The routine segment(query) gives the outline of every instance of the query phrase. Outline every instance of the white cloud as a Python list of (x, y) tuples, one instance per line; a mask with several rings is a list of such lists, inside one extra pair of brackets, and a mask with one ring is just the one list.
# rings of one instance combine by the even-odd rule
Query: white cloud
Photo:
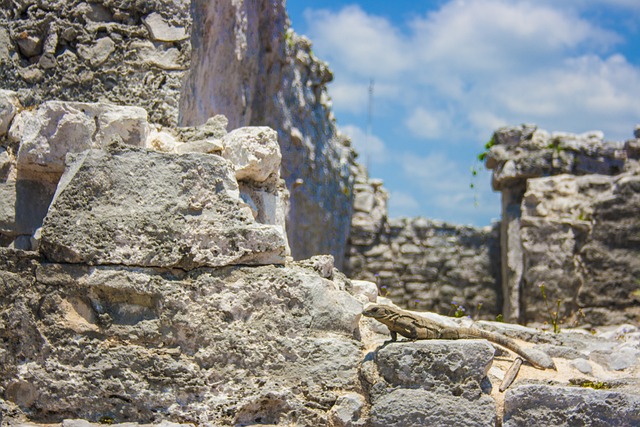
[[(336, 12), (326, 10), (310, 11), (306, 14), (310, 36), (319, 57), (329, 61), (336, 79), (329, 88), (339, 123), (341, 114), (355, 114), (365, 120), (367, 111), (369, 78), (375, 79), (374, 112), (376, 139), (367, 146), (362, 144), (362, 129), (354, 128), (354, 145), (362, 152), (368, 149), (373, 157), (387, 159), (376, 168), (393, 194), (412, 193), (422, 212), (443, 212), (446, 220), (462, 214), (473, 216), (472, 211), (464, 213), (470, 197), (468, 167), (462, 166), (473, 160), (496, 127), (532, 122), (550, 131), (582, 132), (594, 129), (604, 130), (607, 140), (628, 139), (640, 115), (640, 68), (615, 50), (623, 41), (621, 36), (600, 26), (597, 20), (585, 18), (584, 8), (606, 7), (606, 0), (577, 0), (573, 2), (508, 0), (450, 0), (435, 10), (401, 23), (367, 13), (355, 5)], [(613, 0), (622, 9), (640, 11), (640, 0)], [(482, 200), (495, 200), (487, 180), (478, 186)], [(401, 211), (391, 198), (390, 213)], [(415, 144), (416, 140), (430, 142), (423, 147)], [(400, 173), (405, 179), (390, 179)], [(427, 148), (437, 152), (428, 155)]]
[(451, 125), (451, 120), (447, 113), (443, 111), (429, 111), (421, 107), (416, 108), (406, 120), (405, 123), (407, 127), (413, 135), (427, 139), (434, 139), (442, 137), (449, 129)]
[(360, 128), (354, 125), (347, 125), (343, 126), (340, 126), (340, 130), (351, 138), (352, 144), (360, 156), (360, 162), (367, 164), (368, 162), (383, 163), (387, 160), (388, 153), (383, 141), (378, 137), (372, 134), (368, 134)]
[(372, 76), (393, 76), (402, 71), (407, 69), (411, 61), (405, 54), (407, 50), (402, 37), (399, 32), (387, 19), (366, 14), (359, 6), (348, 6), (336, 13), (325, 10), (306, 10), (305, 15), (315, 47), (319, 51), (330, 51), (329, 60), (339, 61), (341, 66), (352, 73), (366, 78)]

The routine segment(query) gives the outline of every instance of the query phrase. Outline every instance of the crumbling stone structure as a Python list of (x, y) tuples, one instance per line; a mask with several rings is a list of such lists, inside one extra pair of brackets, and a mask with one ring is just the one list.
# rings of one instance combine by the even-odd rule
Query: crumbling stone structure
[(361, 169), (355, 187), (354, 213), (346, 258), (345, 271), (349, 277), (376, 282), (382, 294), (403, 307), (447, 314), (455, 313), (493, 319), (502, 311), (502, 292), (500, 286), (500, 273), (499, 236), (497, 227), (478, 228), (451, 224), (419, 218), (407, 218), (391, 219), (387, 217), (387, 195), (381, 181), (368, 179), (365, 169)]
[[(333, 254), (338, 266), (342, 265), (352, 210), (355, 155), (347, 140), (336, 128), (325, 85), (333, 78), (328, 66), (312, 54), (310, 41), (290, 30), (283, 0), (244, 2), (191, 0), (115, 1), (21, 1), (1, 0), (0, 5), (0, 89), (14, 90), (22, 107), (32, 107), (49, 100), (87, 102), (108, 101), (117, 105), (140, 106), (148, 112), (151, 131), (161, 131), (160, 126), (200, 126), (216, 114), (224, 114), (229, 122), (229, 130), (244, 126), (268, 126), (277, 131), (282, 154), (282, 176), (290, 192), (288, 237), (294, 257), (300, 259), (321, 253)], [(38, 206), (46, 207), (52, 196), (53, 186), (40, 189)], [(157, 144), (163, 144), (167, 137), (160, 137)], [(36, 216), (43, 217), (42, 207)]]
[[(501, 244), (502, 286), (504, 297), (504, 314), (509, 319), (523, 323), (549, 320), (549, 314), (559, 301), (559, 318), (593, 324), (611, 324), (637, 321), (640, 317), (640, 297), (638, 281), (640, 277), (640, 221), (637, 214), (640, 208), (640, 138), (640, 133), (636, 128), (635, 139), (624, 142), (605, 142), (601, 132), (592, 132), (580, 135), (547, 132), (530, 125), (496, 130), (487, 154), (486, 166), (493, 171), (493, 188), (502, 192)], [(546, 301), (542, 294), (541, 285), (545, 287)]]

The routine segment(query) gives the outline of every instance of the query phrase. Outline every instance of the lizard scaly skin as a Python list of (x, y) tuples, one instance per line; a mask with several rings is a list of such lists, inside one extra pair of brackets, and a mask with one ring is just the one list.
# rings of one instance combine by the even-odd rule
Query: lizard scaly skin
[(526, 351), (512, 340), (502, 335), (471, 327), (452, 327), (443, 325), (434, 321), (388, 305), (374, 305), (368, 307), (363, 311), (363, 315), (377, 320), (387, 326), (391, 335), (391, 341), (397, 341), (397, 334), (401, 335), (412, 340), (442, 339), (446, 340), (457, 339), (485, 339), (508, 349), (514, 352), (536, 367), (544, 369), (555, 369), (554, 363), (548, 356)]

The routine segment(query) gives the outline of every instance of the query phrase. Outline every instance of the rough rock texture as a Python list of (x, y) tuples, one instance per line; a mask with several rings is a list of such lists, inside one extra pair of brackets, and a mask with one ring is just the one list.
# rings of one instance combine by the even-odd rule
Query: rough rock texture
[[(487, 167), (494, 170), (493, 183), (495, 189), (502, 191), (501, 261), (505, 317), (522, 322), (548, 321), (560, 301), (559, 319), (601, 325), (640, 320), (640, 296), (637, 291), (640, 274), (640, 221), (637, 215), (640, 200), (638, 139), (622, 142), (605, 142), (601, 132), (592, 132), (580, 135), (561, 133), (550, 134), (530, 124), (514, 128), (503, 128), (495, 132), (486, 160)], [(539, 285), (544, 285), (547, 300), (543, 296)]]
[(61, 179), (42, 228), (41, 251), (48, 259), (59, 262), (93, 264), (109, 264), (190, 269), (205, 266), (214, 267), (235, 264), (283, 264), (287, 253), (286, 241), (281, 228), (255, 222), (251, 212), (240, 199), (233, 165), (218, 156), (205, 154), (172, 155), (143, 150), (135, 150), (122, 145), (113, 145), (104, 150), (89, 150), (78, 155), (72, 160)]
[(640, 299), (638, 279), (640, 275), (640, 220), (636, 214), (640, 209), (640, 172), (629, 172), (612, 177), (597, 175), (576, 176), (566, 175), (531, 180), (524, 197), (521, 224), (524, 266), (523, 279), (523, 306), (525, 319), (540, 321), (546, 309), (539, 285), (543, 283), (550, 303), (561, 300), (561, 318), (573, 318), (581, 323), (602, 324), (615, 324), (637, 321), (640, 317)]
[(181, 124), (186, 125), (200, 124), (215, 113), (228, 116), (230, 129), (249, 125), (276, 128), (283, 158), (282, 173), (291, 194), (288, 233), (293, 256), (300, 259), (316, 254), (333, 254), (338, 267), (342, 266), (352, 211), (354, 155), (347, 140), (338, 133), (330, 108), (331, 104), (325, 86), (333, 77), (327, 65), (312, 54), (310, 41), (289, 29), (283, 0), (264, 0), (252, 2), (212, 2), (204, 0), (194, 0), (193, 45), (192, 63), (181, 100)]
[(183, 79), (190, 63), (191, 45), (189, 38), (191, 19), (188, 0), (156, 0), (143, 2), (102, 0), (88, 2), (80, 0), (19, 1), (1, 0), (0, 8), (0, 87), (17, 91), (24, 106), (31, 106), (51, 99), (92, 102), (107, 100), (117, 104), (139, 105), (150, 111), (151, 121), (168, 125), (177, 123), (179, 98)]
[(396, 343), (378, 348), (365, 364), (376, 365), (370, 368), (371, 375), (365, 375), (371, 397), (371, 426), (382, 426), (455, 425), (459, 423), (476, 426), (495, 426), (496, 411), (495, 402), (482, 390), (493, 356), (493, 349), (486, 342), (460, 341), (423, 341), (412, 343)]
[(523, 385), (508, 392), (505, 401), (505, 408), (504, 427), (512, 427), (542, 425), (565, 427), (581, 425), (598, 427), (613, 426), (628, 427), (640, 425), (640, 396), (636, 390), (630, 393), (624, 390), (599, 390), (564, 387), (557, 387), (542, 385)]
[(60, 422), (64, 419), (81, 418), (95, 422), (102, 420), (148, 423), (163, 420), (211, 425), (282, 424), (323, 425), (340, 396), (361, 393), (358, 372), (361, 351), (359, 342), (354, 339), (362, 305), (345, 291), (345, 277), (334, 270), (332, 281), (316, 273), (313, 261), (281, 268), (275, 266), (198, 269), (187, 273), (177, 270), (77, 265), (46, 263), (26, 254), (0, 248), (0, 277), (4, 285), (0, 290), (0, 394), (33, 422)]
[[(18, 248), (31, 249), (30, 238), (42, 224), (65, 166), (65, 156), (69, 153), (78, 153), (86, 149), (103, 147), (112, 142), (117, 141), (135, 146), (145, 146), (149, 131), (146, 111), (138, 107), (123, 107), (105, 103), (85, 103), (49, 101), (32, 110), (23, 110), (13, 116), (6, 137), (0, 136), (6, 160), (5, 172), (0, 181), (1, 192), (7, 196), (0, 201), (0, 233), (5, 246), (11, 244)], [(3, 104), (11, 104), (18, 98), (13, 94), (5, 92), (0, 95)]]
[(78, 153), (87, 149), (103, 147), (112, 142), (117, 141), (133, 146), (145, 146), (149, 130), (146, 111), (140, 107), (118, 106), (106, 103), (86, 103), (49, 101), (39, 105), (35, 111), (23, 111), (14, 118), (9, 133), (10, 142), (19, 143), (17, 158), (19, 174), (24, 176), (53, 174), (58, 176), (54, 180), (62, 174), (65, 166), (65, 157), (67, 153)]

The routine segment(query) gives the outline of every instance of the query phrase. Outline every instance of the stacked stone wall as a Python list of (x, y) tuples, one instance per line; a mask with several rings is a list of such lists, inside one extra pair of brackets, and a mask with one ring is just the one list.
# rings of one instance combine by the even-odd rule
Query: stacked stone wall
[(179, 99), (185, 73), (189, 68), (191, 57), (190, 29), (191, 30), (190, 0), (114, 1), (110, 0), (92, 1), (23, 1), (1, 0), (0, 8), (0, 87), (15, 90), (25, 108), (49, 100), (56, 100), (89, 102), (107, 101), (122, 105), (140, 105), (148, 111), (152, 122), (168, 125), (177, 125)]
[(380, 293), (401, 306), (421, 310), (434, 311), (443, 314), (462, 314), (482, 318), (494, 318), (501, 313), (502, 299), (500, 288), (499, 251), (499, 235), (497, 226), (481, 228), (461, 226), (419, 218), (388, 219), (386, 207), (387, 194), (380, 181), (367, 179), (365, 170), (361, 170), (355, 189), (354, 214), (345, 269), (349, 277), (371, 281), (377, 284)]
[(640, 317), (640, 217), (636, 214), (640, 209), (640, 170), (638, 166), (640, 134), (637, 129), (634, 138), (624, 142), (606, 142), (601, 132), (591, 132), (580, 135), (564, 133), (549, 133), (528, 124), (519, 127), (499, 129), (493, 136), (493, 145), (487, 153), (487, 167), (493, 170), (493, 187), (502, 192), (502, 273), (505, 317), (525, 323), (550, 321), (558, 311), (558, 321), (568, 324), (612, 324), (637, 321)]

